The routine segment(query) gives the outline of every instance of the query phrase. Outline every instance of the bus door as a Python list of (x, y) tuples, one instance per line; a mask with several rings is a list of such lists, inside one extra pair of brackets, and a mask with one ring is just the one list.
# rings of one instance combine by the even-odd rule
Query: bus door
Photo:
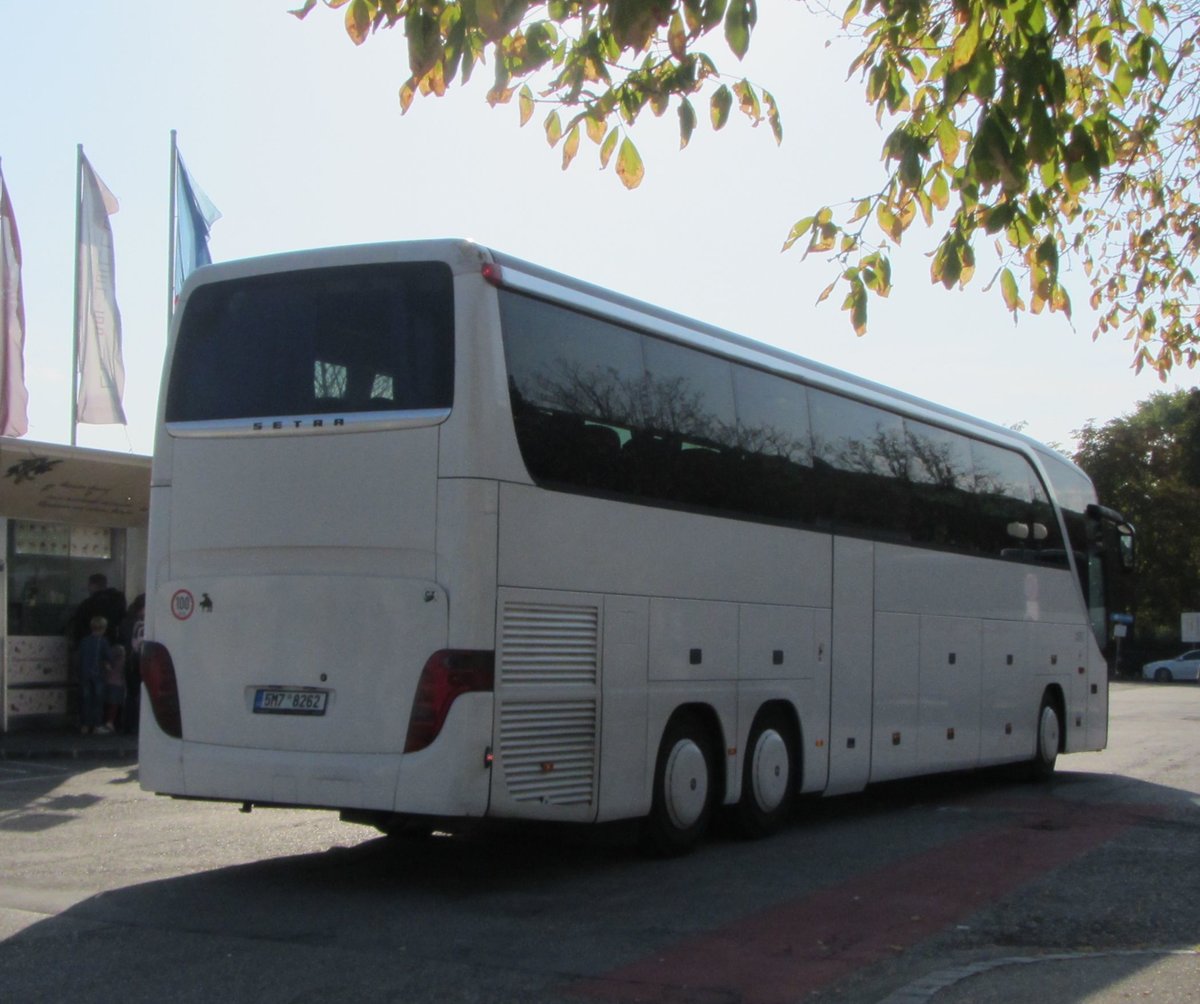
[(874, 544), (868, 541), (835, 537), (833, 543), (832, 621), (833, 625), (829, 745), (829, 775), (825, 794), (830, 795), (860, 791), (869, 780), (871, 757), (874, 609)]

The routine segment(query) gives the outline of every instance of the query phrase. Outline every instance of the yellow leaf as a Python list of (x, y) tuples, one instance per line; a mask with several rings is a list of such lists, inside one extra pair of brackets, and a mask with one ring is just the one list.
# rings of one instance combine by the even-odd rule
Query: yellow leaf
[(411, 105), (416, 93), (416, 89), (414, 85), (414, 81), (410, 78), (400, 89), (399, 94), (399, 98), (402, 114), (406, 113)]
[(626, 188), (631, 189), (638, 187), (643, 179), (644, 175), (644, 166), (639, 153), (630, 139), (626, 137), (621, 144), (616, 166), (617, 173)]
[(587, 134), (589, 139), (595, 144), (599, 144), (603, 141), (605, 136), (606, 124), (602, 119), (592, 116), (588, 116), (584, 121)]
[(562, 161), (562, 167), (565, 171), (578, 152), (579, 148), (581, 131), (577, 122), (570, 130), (567, 135), (563, 150)]
[(366, 0), (352, 0), (347, 8), (345, 16), (345, 24), (346, 30), (355, 45), (361, 45), (367, 38), (371, 23), (371, 13)]

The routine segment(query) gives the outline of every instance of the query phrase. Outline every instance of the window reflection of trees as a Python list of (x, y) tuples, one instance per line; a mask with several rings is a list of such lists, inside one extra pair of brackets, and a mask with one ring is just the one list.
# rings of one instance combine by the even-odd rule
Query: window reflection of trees
[[(661, 372), (633, 366), (627, 342), (621, 367), (597, 363), (596, 341), (574, 355), (570, 338), (553, 339), (544, 328), (517, 352), (508, 343), (522, 336), (505, 327), (513, 408), (522, 452), (534, 478), (548, 483), (829, 528), (950, 549), (1044, 561), (1060, 544), (1052, 508), (1030, 466), (1020, 454), (800, 383), (673, 345), (678, 358)], [(691, 381), (685, 371), (687, 355), (702, 360), (703, 372)], [(729, 404), (713, 403), (706, 387), (722, 397), (729, 386)]]

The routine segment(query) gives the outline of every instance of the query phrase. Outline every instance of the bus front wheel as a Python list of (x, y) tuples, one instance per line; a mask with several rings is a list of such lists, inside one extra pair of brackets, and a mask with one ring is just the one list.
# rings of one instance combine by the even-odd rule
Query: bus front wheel
[(1047, 692), (1043, 697), (1038, 715), (1036, 753), (1030, 764), (1030, 775), (1034, 781), (1046, 781), (1053, 776), (1062, 734), (1062, 720), (1058, 705), (1051, 694)]
[(716, 786), (712, 751), (707, 731), (696, 716), (681, 712), (672, 719), (663, 735), (657, 757), (651, 810), (643, 825), (644, 842), (652, 852), (664, 855), (678, 855), (691, 850), (704, 835), (711, 817)]

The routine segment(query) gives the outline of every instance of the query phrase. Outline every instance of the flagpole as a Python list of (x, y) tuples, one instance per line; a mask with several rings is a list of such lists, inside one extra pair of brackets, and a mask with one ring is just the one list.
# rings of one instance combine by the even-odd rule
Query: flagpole
[(170, 179), (168, 245), (168, 277), (167, 312), (168, 332), (174, 313), (176, 255), (177, 205), (177, 173), (178, 167), (177, 144), (177, 133), (175, 129), (170, 129)]
[(81, 214), (82, 196), (83, 150), (82, 144), (77, 144), (76, 210), (75, 245), (74, 310), (72, 349), (71, 386), (71, 427), (70, 446), (76, 446), (77, 434), (79, 351), (79, 319), (81, 296), (79, 280), (81, 268), (82, 218)]

